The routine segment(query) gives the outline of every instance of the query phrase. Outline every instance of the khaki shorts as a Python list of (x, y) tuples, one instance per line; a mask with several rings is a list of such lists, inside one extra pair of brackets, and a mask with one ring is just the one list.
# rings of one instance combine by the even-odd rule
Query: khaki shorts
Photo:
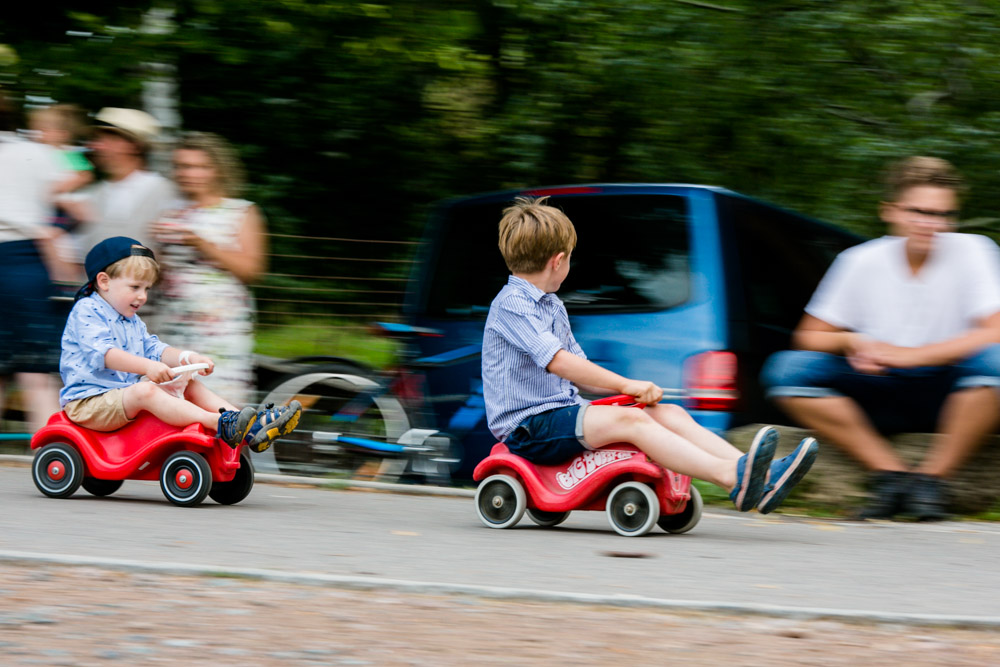
[(124, 389), (116, 388), (103, 393), (67, 403), (64, 410), (68, 418), (75, 423), (86, 428), (104, 432), (116, 430), (133, 421), (127, 418), (123, 403)]

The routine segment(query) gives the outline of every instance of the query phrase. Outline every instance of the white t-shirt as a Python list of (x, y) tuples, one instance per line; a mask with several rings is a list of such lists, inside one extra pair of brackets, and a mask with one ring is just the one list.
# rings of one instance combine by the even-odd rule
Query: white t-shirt
[(137, 239), (145, 245), (152, 247), (153, 241), (149, 232), (150, 225), (161, 217), (164, 212), (173, 206), (176, 199), (176, 192), (172, 183), (158, 174), (138, 169), (119, 181), (102, 181), (90, 191), (88, 198), (96, 220), (86, 225), (80, 234), (80, 247), (85, 252), (102, 240), (114, 236), (124, 236)]
[(876, 340), (906, 347), (917, 347), (958, 337), (974, 327), (980, 319), (1000, 311), (1000, 249), (988, 237), (959, 233), (941, 233), (936, 235), (931, 254), (915, 276), (907, 263), (904, 237), (883, 236), (846, 250), (838, 256), (821, 282), (806, 308), (807, 313), (833, 326), (867, 335)]
[(52, 189), (63, 172), (58, 152), (49, 146), (18, 138), (12, 134), (0, 133), (0, 242), (21, 241), (37, 238), (45, 225), (49, 224), (53, 215), (53, 200)]

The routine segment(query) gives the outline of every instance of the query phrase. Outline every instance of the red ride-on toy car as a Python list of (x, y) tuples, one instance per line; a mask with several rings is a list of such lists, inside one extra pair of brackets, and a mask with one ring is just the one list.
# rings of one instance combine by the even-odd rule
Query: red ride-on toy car
[[(32, 474), (35, 485), (45, 495), (55, 498), (68, 498), (81, 486), (94, 496), (107, 496), (118, 490), (124, 480), (158, 480), (166, 499), (178, 506), (194, 506), (209, 497), (221, 504), (237, 504), (250, 493), (254, 482), (253, 466), (245, 445), (232, 449), (198, 424), (180, 428), (169, 425), (144, 411), (132, 422), (114, 432), (99, 432), (84, 428), (70, 421), (62, 411), (53, 415), (31, 440), (31, 448), (37, 450), (32, 465)], [(200, 364), (172, 369), (177, 373), (192, 372), (208, 366)]]
[[(475, 497), (477, 513), (484, 524), (492, 528), (507, 528), (516, 524), (525, 512), (539, 526), (554, 526), (563, 522), (573, 510), (605, 510), (613, 530), (624, 536), (640, 536), (649, 532), (656, 524), (669, 533), (683, 533), (692, 529), (700, 520), (703, 503), (698, 490), (691, 485), (691, 478), (666, 469), (651, 460), (634, 445), (623, 443), (609, 445), (582, 454), (559, 466), (540, 466), (510, 452), (504, 444), (498, 443), (492, 448), (490, 456), (479, 463), (474, 472), (474, 478), (479, 484)], [(630, 396), (615, 396), (596, 400), (593, 404), (642, 406)]]

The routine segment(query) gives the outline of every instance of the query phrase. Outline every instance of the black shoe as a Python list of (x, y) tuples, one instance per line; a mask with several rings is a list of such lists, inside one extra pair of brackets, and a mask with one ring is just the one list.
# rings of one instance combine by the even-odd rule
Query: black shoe
[(909, 491), (904, 504), (905, 512), (920, 521), (941, 521), (950, 518), (947, 508), (947, 486), (942, 478), (924, 474), (914, 474), (912, 479)]
[(904, 504), (907, 499), (912, 478), (911, 474), (901, 471), (879, 471), (871, 475), (871, 498), (868, 504), (856, 514), (856, 518), (863, 520), (868, 519), (889, 519), (904, 510)]

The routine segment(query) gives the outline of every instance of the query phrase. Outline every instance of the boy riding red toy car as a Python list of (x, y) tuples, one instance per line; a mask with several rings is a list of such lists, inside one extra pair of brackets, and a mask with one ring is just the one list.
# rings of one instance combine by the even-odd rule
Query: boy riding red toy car
[[(473, 478), (479, 483), (476, 494), (476, 510), (481, 521), (490, 528), (507, 528), (516, 524), (525, 512), (539, 526), (554, 526), (563, 522), (573, 510), (605, 510), (613, 530), (624, 536), (640, 536), (649, 532), (656, 524), (669, 533), (683, 533), (692, 529), (700, 520), (703, 503), (699, 492), (691, 483), (691, 477), (671, 471), (653, 462), (635, 446), (622, 442), (586, 452), (561, 465), (551, 466), (536, 465), (510, 452), (504, 444), (496, 443), (489, 456), (476, 467)], [(593, 404), (643, 406), (630, 396), (621, 395), (596, 400)]]
[[(55, 498), (68, 498), (81, 487), (95, 496), (107, 496), (118, 490), (124, 480), (159, 480), (163, 493), (170, 502), (180, 506), (195, 506), (208, 497), (221, 504), (237, 504), (250, 493), (254, 482), (254, 470), (246, 445), (232, 448), (207, 431), (200, 423), (181, 428), (169, 425), (147, 412), (141, 413), (134, 421), (115, 431), (101, 432), (82, 427), (69, 420), (63, 411), (53, 415), (31, 440), (31, 448), (37, 450), (32, 465), (32, 477), (37, 488), (45, 495)], [(208, 367), (204, 363), (171, 369), (180, 374), (193, 372)]]

